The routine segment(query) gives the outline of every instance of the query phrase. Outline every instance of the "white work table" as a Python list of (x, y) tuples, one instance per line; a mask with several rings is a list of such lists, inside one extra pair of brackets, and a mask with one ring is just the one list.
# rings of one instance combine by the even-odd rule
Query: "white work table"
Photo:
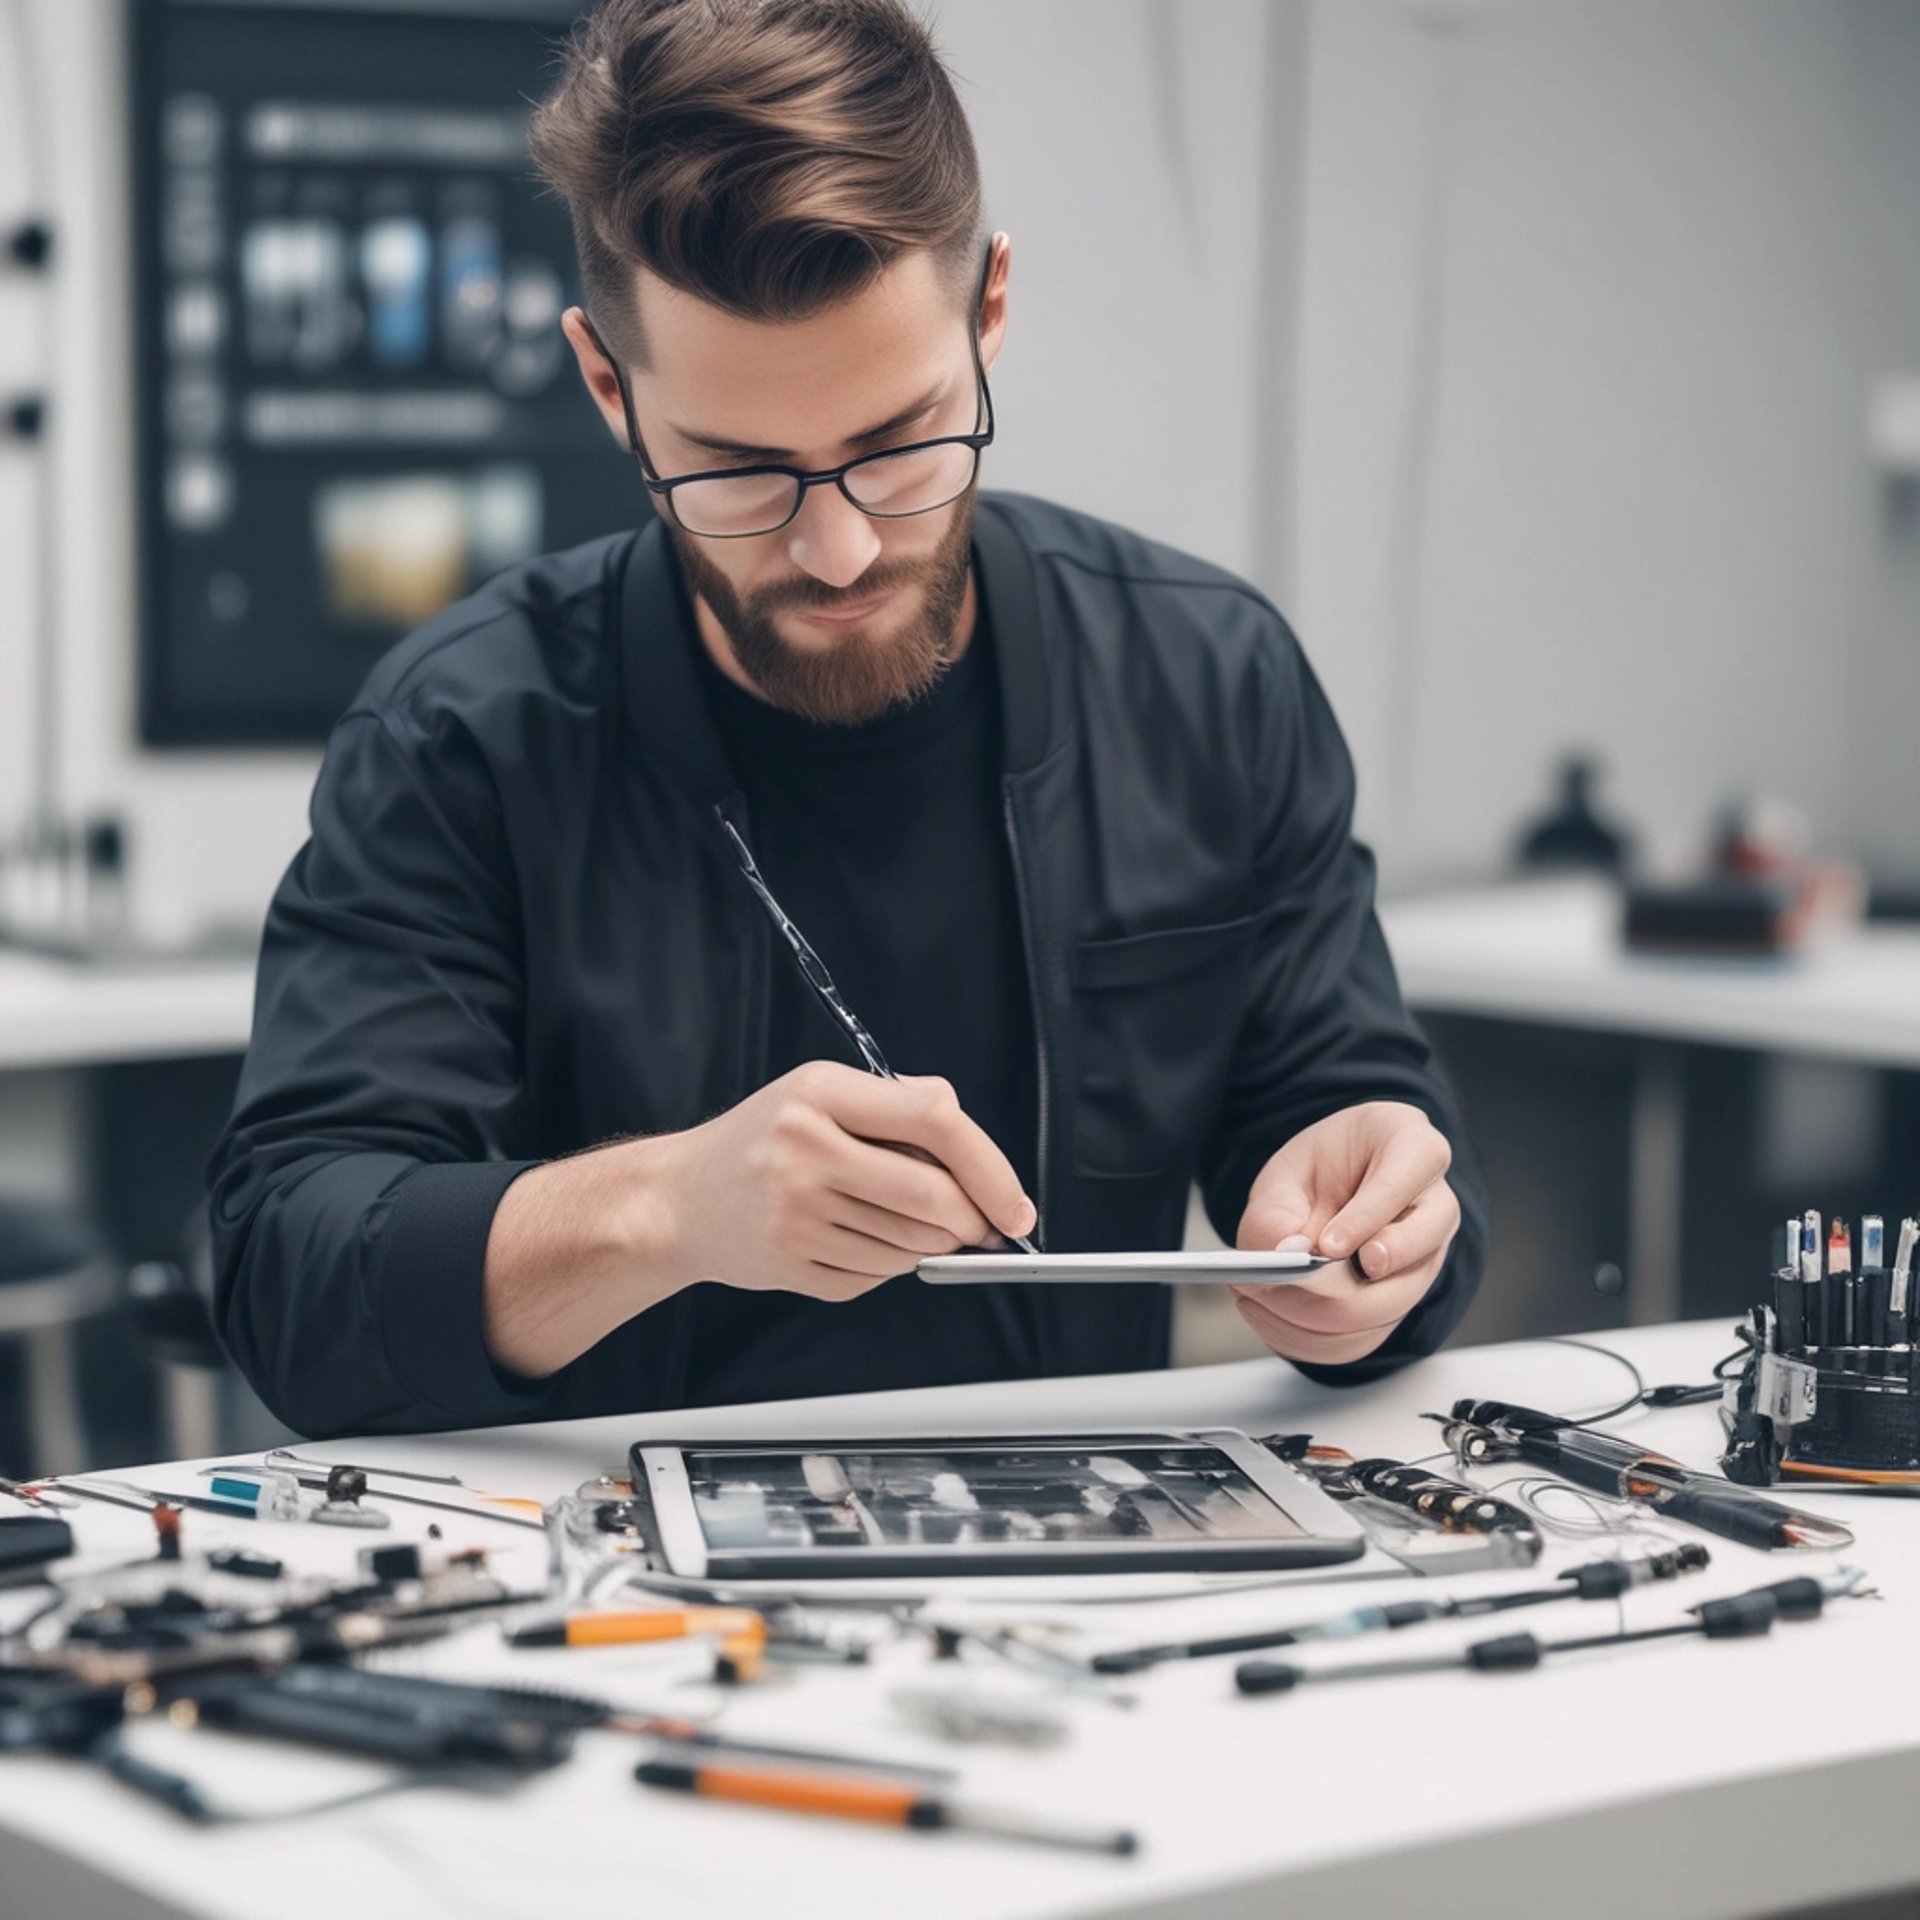
[[(1871, 924), (1841, 932), (1814, 952), (1793, 963), (1710, 961), (1628, 954), (1618, 941), (1618, 896), (1600, 883), (1556, 881), (1463, 889), (1387, 901), (1380, 912), (1405, 994), (1415, 1008), (1779, 1051), (1816, 1053), (1891, 1066), (1920, 1066), (1920, 928)], [(0, 948), (0, 1069), (240, 1052), (250, 1036), (254, 968), (250, 959), (174, 960), (137, 965), (75, 965)]]
[(1837, 928), (1803, 954), (1786, 959), (1713, 959), (1628, 952), (1621, 939), (1621, 896), (1609, 882), (1574, 878), (1405, 897), (1382, 907), (1382, 920), (1406, 999), (1417, 1010), (1616, 1033), (1631, 1050), (1632, 1084), (1628, 1146), (1628, 1307), (1641, 1324), (1672, 1320), (1682, 1312), (1683, 1174), (1687, 1125), (1685, 1045), (1704, 1043), (1900, 1069), (1920, 1068), (1920, 927), (1873, 923)]
[(1382, 906), (1381, 918), (1408, 1002), (1421, 1009), (1755, 1049), (1821, 1055), (1887, 1066), (1920, 1067), (1920, 926), (1873, 923), (1838, 929), (1803, 955), (1781, 960), (1696, 958), (1628, 952), (1620, 939), (1621, 904), (1617, 889), (1599, 881), (1555, 880), (1405, 897)]
[[(632, 1782), (635, 1740), (589, 1733), (568, 1764), (501, 1795), (432, 1788), (289, 1824), (198, 1831), (77, 1764), (35, 1757), (0, 1760), (0, 1909), (8, 1914), (370, 1920), (644, 1912), (650, 1919), (957, 1920), (959, 1916), (1454, 1916), (1484, 1920), (1632, 1913), (1640, 1920), (1716, 1920), (1920, 1883), (1920, 1693), (1913, 1653), (1920, 1566), (1920, 1506), (1897, 1500), (1801, 1496), (1857, 1529), (1846, 1559), (1867, 1569), (1883, 1593), (1745, 1643), (1672, 1642), (1579, 1655), (1525, 1675), (1438, 1674), (1331, 1685), (1258, 1701), (1235, 1697), (1229, 1659), (1148, 1672), (1131, 1710), (1050, 1694), (1072, 1714), (1070, 1744), (1047, 1755), (936, 1747), (892, 1723), (883, 1694), (924, 1656), (902, 1645), (871, 1668), (819, 1668), (731, 1695), (724, 1724), (742, 1734), (960, 1758), (967, 1798), (1138, 1827), (1144, 1850), (1135, 1860), (1090, 1858), (970, 1837), (909, 1834), (666, 1796)], [(1468, 1394), (1589, 1412), (1623, 1397), (1622, 1370), (1569, 1345), (1519, 1343), (1451, 1352), (1387, 1382), (1346, 1394), (1314, 1387), (1274, 1361), (1144, 1375), (993, 1385), (309, 1448), (336, 1460), (457, 1473), (476, 1487), (549, 1499), (622, 1462), (635, 1437), (736, 1438), (1225, 1423), (1256, 1433), (1309, 1429), (1357, 1454), (1429, 1455), (1437, 1430), (1418, 1416)], [(603, 1689), (686, 1672), (684, 1649), (503, 1654), (491, 1626), (435, 1648), (436, 1671), (510, 1657), (538, 1682)], [(1689, 1603), (1830, 1564), (1827, 1555), (1761, 1554), (1714, 1540), (1708, 1571), (1626, 1597), (1630, 1624), (1670, 1621)], [(1213, 1628), (1223, 1605), (1274, 1624), (1414, 1591), (1399, 1583), (1283, 1590), (1136, 1613), (1162, 1639)], [(1730, 1343), (1724, 1323), (1698, 1323), (1599, 1335), (1636, 1359), (1651, 1382), (1700, 1379)], [(291, 1557), (393, 1538), (431, 1517), (396, 1507), (396, 1533), (319, 1540), (328, 1529), (188, 1518), (189, 1544), (223, 1535)], [(270, 1749), (196, 1731), (168, 1753), (214, 1793), (255, 1779)], [(1712, 1408), (1639, 1414), (1635, 1434), (1703, 1465), (1718, 1449)], [(1315, 1662), (1485, 1637), (1484, 1619), (1301, 1651)], [(1614, 1604), (1572, 1603), (1499, 1622), (1557, 1636), (1609, 1630)], [(482, 1544), (538, 1558), (538, 1537), (441, 1515), (448, 1547)], [(87, 1540), (119, 1528), (132, 1552), (142, 1517), (92, 1508), (78, 1517)], [(1608, 1542), (1553, 1543), (1538, 1573), (1604, 1555)], [(176, 1465), (126, 1476), (185, 1491), (194, 1473)]]
[(246, 959), (156, 961), (138, 964), (76, 964), (0, 947), (0, 1070), (79, 1067), (138, 1060), (184, 1058), (244, 1051), (250, 1034), (255, 965)]

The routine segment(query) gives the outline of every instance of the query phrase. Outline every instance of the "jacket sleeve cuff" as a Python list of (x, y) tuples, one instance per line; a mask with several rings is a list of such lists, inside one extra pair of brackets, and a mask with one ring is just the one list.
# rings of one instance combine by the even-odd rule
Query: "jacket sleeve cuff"
[(429, 1163), (410, 1172), (393, 1191), (373, 1262), (375, 1311), (390, 1368), (403, 1386), (450, 1428), (498, 1424), (532, 1417), (545, 1402), (551, 1383), (513, 1375), (495, 1365), (484, 1344), (484, 1266), (493, 1217), (508, 1186), (538, 1161), (487, 1161), (470, 1163)]

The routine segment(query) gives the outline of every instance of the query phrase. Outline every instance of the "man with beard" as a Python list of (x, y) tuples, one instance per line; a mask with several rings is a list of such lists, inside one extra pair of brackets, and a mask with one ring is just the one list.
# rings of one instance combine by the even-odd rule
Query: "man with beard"
[[(1166, 1363), (1170, 1307), (1161, 1285), (923, 1287), (918, 1258), (1028, 1234), (1049, 1251), (1175, 1248), (1195, 1179), (1220, 1230), (1244, 1247), (1307, 1246), (1350, 1260), (1298, 1286), (1238, 1289), (1242, 1314), (1275, 1351), (1323, 1379), (1363, 1379), (1436, 1347), (1462, 1314), (1484, 1257), (1483, 1205), (1447, 1087), (1401, 1001), (1373, 912), (1371, 859), (1351, 838), (1352, 774), (1336, 725), (1285, 621), (1244, 582), (1121, 530), (1037, 501), (976, 493), (1008, 318), (1009, 241), (982, 233), (978, 166), (964, 116), (924, 28), (895, 0), (610, 0), (576, 29), (558, 86), (533, 118), (534, 161), (571, 208), (586, 303), (563, 322), (590, 396), (637, 466), (649, 524), (504, 574), (412, 636), (379, 667), (331, 739), (304, 848), (271, 908), (252, 1051), (212, 1176), (219, 1324), (267, 1404), (307, 1432), (452, 1425)], [(901, 1077), (869, 1073), (795, 959), (799, 928)]]

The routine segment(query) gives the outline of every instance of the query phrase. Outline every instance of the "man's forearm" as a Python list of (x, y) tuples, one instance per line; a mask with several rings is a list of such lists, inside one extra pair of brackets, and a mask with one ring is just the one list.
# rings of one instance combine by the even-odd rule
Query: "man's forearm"
[(484, 1268), (484, 1339), (495, 1364), (530, 1379), (545, 1377), (574, 1360), (623, 1323), (679, 1291), (685, 1282), (670, 1270), (672, 1224), (665, 1177), (672, 1135), (625, 1142), (531, 1169), (507, 1188), (493, 1217)]

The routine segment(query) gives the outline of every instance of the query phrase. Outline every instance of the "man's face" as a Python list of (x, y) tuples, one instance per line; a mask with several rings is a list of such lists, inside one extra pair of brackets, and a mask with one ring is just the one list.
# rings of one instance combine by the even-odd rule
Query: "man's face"
[[(627, 370), (638, 427), (657, 477), (768, 463), (817, 470), (911, 441), (976, 430), (979, 394), (967, 332), (974, 281), (962, 297), (928, 253), (904, 256), (863, 291), (804, 321), (763, 323), (732, 316), (643, 272), (635, 296), (649, 365)], [(969, 552), (973, 494), (930, 512), (896, 520), (871, 519), (829, 484), (808, 488), (798, 515), (775, 534), (709, 540), (683, 532), (666, 513), (710, 645), (717, 632), (738, 668), (769, 702), (821, 723), (855, 725), (927, 690), (941, 674), (972, 614)], [(617, 383), (574, 312), (565, 324), (591, 391), (624, 446), (627, 430)], [(982, 359), (991, 366), (1004, 332), (1006, 249), (999, 240), (982, 319)]]

